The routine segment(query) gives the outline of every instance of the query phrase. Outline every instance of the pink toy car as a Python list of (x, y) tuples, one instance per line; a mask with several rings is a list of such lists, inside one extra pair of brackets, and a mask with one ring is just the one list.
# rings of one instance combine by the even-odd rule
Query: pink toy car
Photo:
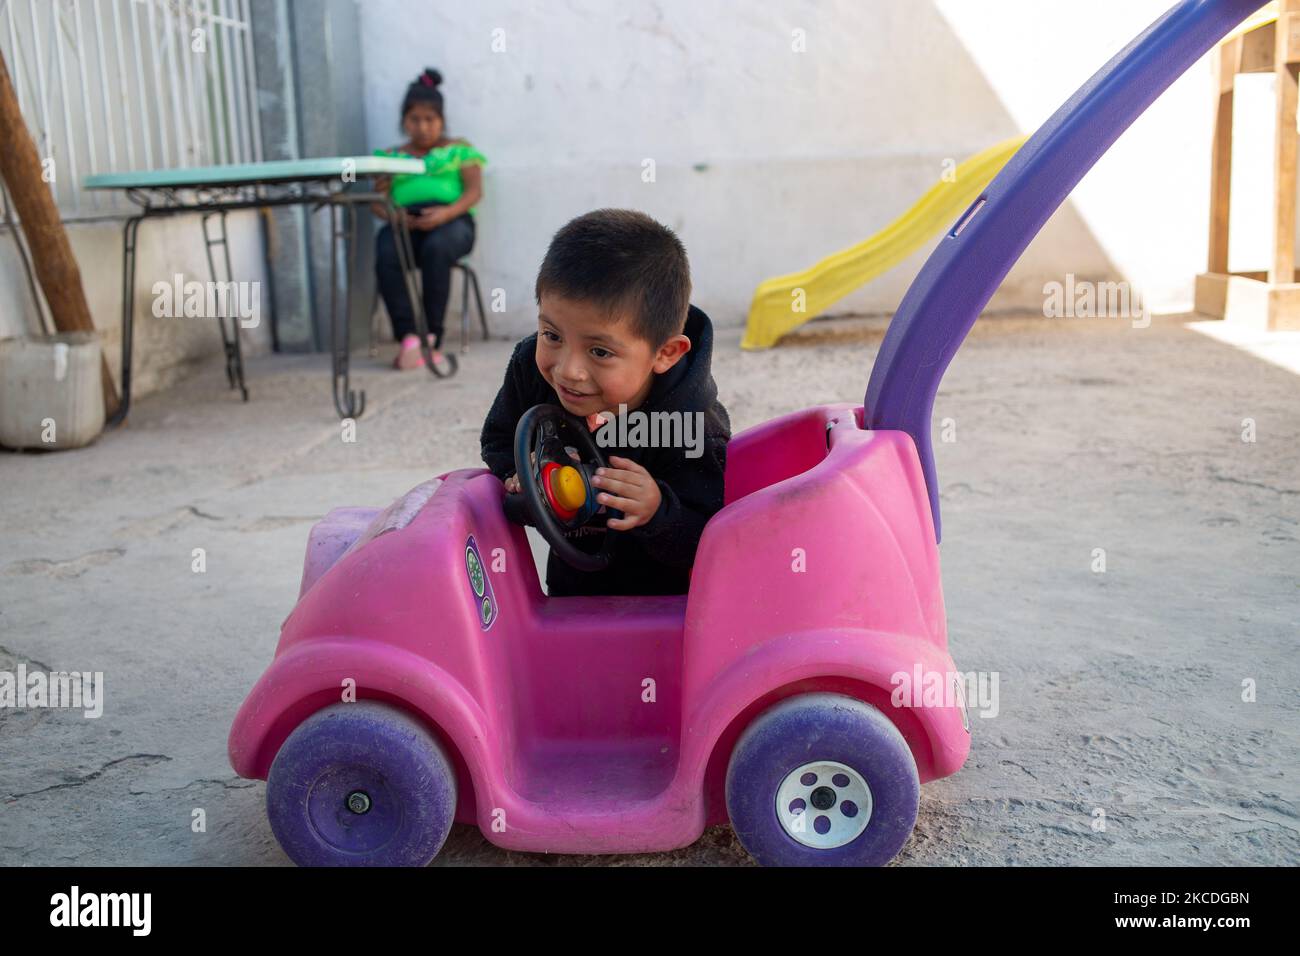
[[(1026, 143), (938, 245), (903, 299), (881, 346), (862, 405), (815, 406), (743, 432), (728, 444), (725, 505), (706, 526), (685, 597), (544, 597), (523, 529), (504, 516), (502, 483), (482, 469), (454, 471), (422, 484), (385, 510), (336, 509), (312, 530), (298, 604), (284, 624), (274, 660), (239, 711), (228, 742), (232, 765), (244, 777), (266, 779), (269, 822), (288, 855), (301, 864), (426, 864), (438, 853), (454, 821), (476, 822), (490, 842), (514, 850), (583, 853), (645, 852), (688, 846), (708, 825), (729, 822), (752, 855), (764, 864), (883, 864), (899, 851), (916, 821), (919, 783), (956, 772), (969, 753), (969, 724), (947, 641), (937, 553), (939, 514), (930, 425), (939, 380), (982, 308), (1048, 216), (1133, 119), (1261, 0), (1182, 0), (1110, 61)], [(564, 450), (564, 417), (541, 405), (524, 415), (516, 436), (515, 461), (530, 515), (561, 558), (585, 568), (605, 560), (571, 547), (561, 532), (593, 517), (589, 474), (601, 457), (584, 429), (570, 429), (581, 461), (574, 466)], [(954, 689), (931, 695), (935, 677)]]
[[(807, 409), (738, 434), (728, 445), (725, 506), (705, 527), (687, 596), (546, 598), (522, 527), (504, 517), (502, 483), (482, 468), (450, 472), (415, 488), (386, 510), (336, 509), (312, 530), (298, 604), (285, 622), (274, 661), (242, 706), (230, 736), (231, 763), (241, 776), (266, 779), (271, 826), (288, 855), (301, 864), (427, 864), (441, 847), (454, 821), (477, 823), (488, 840), (513, 850), (582, 853), (626, 853), (674, 849), (694, 842), (706, 826), (730, 821), (750, 854), (766, 864), (884, 864), (900, 850), (916, 819), (919, 783), (956, 772), (969, 750), (969, 729), (960, 696), (937, 706), (892, 706), (895, 675), (955, 674), (947, 649), (935, 535), (918, 457), (906, 433), (864, 430), (861, 408), (845, 404)], [(517, 461), (554, 418), (521, 422)], [(550, 461), (520, 472), (527, 494)]]

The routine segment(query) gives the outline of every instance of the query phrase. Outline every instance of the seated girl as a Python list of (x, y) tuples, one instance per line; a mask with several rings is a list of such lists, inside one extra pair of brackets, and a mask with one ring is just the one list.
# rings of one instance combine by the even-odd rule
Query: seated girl
[[(416, 262), (422, 273), (423, 305), (428, 324), (433, 360), (440, 365), (446, 361), (440, 350), (444, 327), (444, 316), (450, 292), (450, 270), (455, 263), (471, 251), (475, 237), (474, 205), (482, 198), (482, 169), (487, 159), (466, 140), (447, 136), (439, 71), (427, 69), (408, 87), (402, 105), (401, 126), (408, 139), (402, 146), (376, 151), (376, 155), (424, 159), (425, 173), (378, 178), (377, 187), (391, 196), (401, 222), (389, 222), (378, 233), (376, 261), (378, 286), (400, 347), (393, 367), (407, 370), (424, 365), (406, 284), (397, 251), (394, 228), (408, 228)], [(371, 208), (381, 219), (389, 220), (385, 207), (376, 203)]]

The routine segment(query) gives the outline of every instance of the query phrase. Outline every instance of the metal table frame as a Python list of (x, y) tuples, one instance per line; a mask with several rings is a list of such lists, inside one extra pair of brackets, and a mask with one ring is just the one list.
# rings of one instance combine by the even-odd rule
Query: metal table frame
[[(100, 183), (87, 182), (93, 188), (122, 188), (141, 211), (126, 220), (123, 227), (123, 252), (121, 405), (107, 423), (111, 427), (123, 422), (130, 411), (136, 256), (139, 225), (147, 219), (187, 214), (200, 214), (211, 281), (218, 282), (214, 248), (221, 247), (226, 282), (233, 281), (225, 218), (232, 211), (290, 206), (327, 207), (331, 218), (329, 318), (332, 359), (332, 391), (335, 408), (341, 418), (359, 418), (364, 412), (365, 394), (350, 388), (350, 329), (357, 218), (353, 206), (381, 202), (385, 207), (392, 224), (426, 368), (437, 377), (450, 377), (458, 370), (455, 353), (443, 353), (449, 368), (441, 372), (433, 361), (422, 302), (412, 275), (415, 260), (408, 230), (400, 227), (401, 213), (385, 192), (346, 190), (342, 177), (334, 174), (317, 178), (279, 179), (205, 185), (114, 186), (109, 176), (99, 177)], [(237, 315), (218, 316), (230, 389), (239, 389), (244, 402), (248, 399)], [(347, 281), (343, 297), (339, 296), (337, 271), (339, 242), (345, 247)], [(209, 231), (209, 222), (216, 220), (216, 233)], [(338, 299), (342, 298), (341, 320)]]

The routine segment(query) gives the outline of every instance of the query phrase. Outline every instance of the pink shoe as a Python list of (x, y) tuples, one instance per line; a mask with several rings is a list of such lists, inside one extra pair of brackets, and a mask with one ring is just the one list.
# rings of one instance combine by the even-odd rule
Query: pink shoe
[(436, 369), (440, 377), (446, 377), (454, 370), (448, 358), (439, 349), (431, 349), (431, 355)]
[(418, 336), (409, 333), (402, 340), (398, 353), (393, 362), (394, 369), (401, 370), (408, 370), (416, 368), (423, 364), (423, 357), (420, 351)]
[[(400, 370), (409, 370), (421, 367), (426, 364), (420, 346), (418, 336), (414, 334), (408, 334), (403, 338), (399, 352), (394, 361), (394, 368)], [(445, 370), (449, 363), (445, 356), (437, 348), (432, 348), (433, 336), (429, 335), (429, 340), (432, 358), (436, 368), (440, 370)]]

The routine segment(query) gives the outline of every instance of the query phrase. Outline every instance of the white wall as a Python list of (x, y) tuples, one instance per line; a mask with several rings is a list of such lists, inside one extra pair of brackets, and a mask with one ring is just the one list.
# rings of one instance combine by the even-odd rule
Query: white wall
[[(450, 132), (471, 139), (489, 158), (475, 255), (485, 287), (505, 289), (508, 314), (496, 327), (521, 334), (536, 321), (531, 288), (549, 237), (570, 217), (604, 205), (639, 207), (677, 229), (691, 254), (697, 302), (720, 324), (743, 324), (754, 285), (766, 276), (796, 270), (885, 226), (940, 176), (945, 158), (960, 159), (1008, 136), (1032, 131), (1092, 73), (1168, 6), (1166, 0), (781, 0), (765, 2), (678, 0), (631, 4), (586, 0), (541, 4), (518, 0), (365, 0), (361, 12), (367, 124), (373, 146), (398, 143), (397, 114), (405, 84), (427, 64), (443, 71)], [(1032, 244), (991, 306), (1041, 308), (1043, 282), (1066, 274), (1135, 280), (1157, 309), (1189, 306), (1194, 275), (1205, 267), (1211, 75), (1207, 58), (1178, 82), (1112, 149)], [(921, 253), (842, 303), (842, 311), (891, 312), (926, 255)], [(1271, 163), (1266, 99), (1239, 123), (1239, 172)], [(1266, 251), (1267, 214), (1234, 209), (1234, 267)], [(657, 182), (640, 181), (645, 157), (657, 162)], [(790, 51), (795, 28), (807, 33), (807, 53)]]

